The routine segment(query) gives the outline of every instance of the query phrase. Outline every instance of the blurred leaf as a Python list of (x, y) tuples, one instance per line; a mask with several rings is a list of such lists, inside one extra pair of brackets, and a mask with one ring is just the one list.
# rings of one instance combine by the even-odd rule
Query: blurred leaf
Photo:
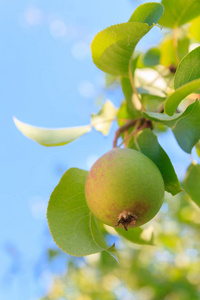
[[(122, 77), (121, 80), (121, 84), (123, 93), (125, 97), (127, 106), (127, 110), (129, 114), (132, 118), (136, 118), (140, 116), (141, 116), (141, 104), (139, 100), (138, 99), (134, 99), (134, 94), (129, 78), (125, 77)], [(132, 101), (135, 100), (137, 101)]]
[[(115, 261), (108, 253), (104, 251), (105, 252), (101, 252), (100, 259), (97, 266), (96, 267), (97, 270), (101, 272), (103, 271), (104, 275), (108, 273), (110, 273), (110, 271), (112, 271), (118, 267), (118, 266)], [(110, 300), (108, 297), (107, 300)], [(114, 299), (116, 300), (116, 298)]]
[(111, 125), (117, 115), (118, 111), (110, 100), (107, 100), (98, 114), (92, 114), (91, 117), (91, 124), (96, 130), (101, 132), (105, 135), (108, 135), (110, 128)]
[(127, 110), (127, 106), (125, 101), (122, 102), (117, 115), (118, 123), (119, 126), (121, 126), (125, 124), (128, 120), (132, 118), (128, 112)]
[(160, 107), (162, 103), (164, 100), (163, 96), (162, 98), (154, 95), (148, 94), (141, 94), (141, 97), (144, 108), (145, 107), (147, 108), (145, 109), (149, 112), (153, 112), (157, 111)]
[(35, 141), (44, 146), (59, 146), (67, 144), (71, 142), (90, 131), (91, 130), (91, 126), (90, 125), (75, 127), (68, 128), (52, 129), (48, 129), (32, 126), (28, 124), (22, 122), (15, 118), (13, 118), (16, 126), (25, 136)]
[(78, 256), (83, 256), (103, 251), (109, 252), (112, 256), (116, 258), (114, 246), (108, 248), (99, 229), (95, 218), (91, 214), (86, 203), (84, 191), (86, 177), (88, 172), (77, 168), (71, 168), (62, 177), (60, 182), (54, 190), (50, 198), (47, 213), (48, 222), (50, 230), (55, 242), (62, 250), (71, 255)]
[(167, 97), (166, 96), (164, 92), (159, 89), (155, 87), (147, 86), (141, 86), (143, 87), (138, 87), (137, 90), (138, 93), (144, 95), (149, 95), (158, 97), (163, 98)]
[(200, 1), (198, 0), (174, 0), (176, 1), (170, 0), (162, 0), (161, 4), (164, 6), (164, 12), (159, 22), (161, 25), (166, 27), (173, 28), (181, 26), (186, 23), (200, 15)]
[(119, 228), (115, 228), (116, 232), (128, 240), (134, 243), (142, 245), (154, 245), (154, 235), (152, 226), (148, 227), (150, 228), (142, 229), (139, 227), (128, 229), (128, 231), (123, 230), (125, 229)]
[(153, 24), (158, 22), (163, 12), (163, 7), (158, 3), (146, 3), (138, 7), (132, 15), (129, 22), (115, 25), (107, 28), (102, 31), (96, 35), (92, 43), (91, 47), (93, 60), (97, 67), (103, 71), (111, 74), (127, 76), (128, 75), (129, 63), (136, 45), (143, 36), (154, 26)]
[(199, 17), (195, 19), (194, 19), (190, 27), (189, 26), (189, 31), (192, 37), (196, 39), (198, 41), (200, 41), (200, 29), (199, 31), (200, 25), (200, 17)]
[(106, 73), (104, 79), (105, 77), (105, 88), (108, 89), (114, 89), (120, 86), (120, 80), (119, 76), (117, 76), (110, 74)]
[(200, 187), (199, 189), (200, 181), (200, 165), (198, 164), (191, 164), (187, 170), (187, 171), (184, 178), (183, 185), (184, 188), (186, 192), (193, 201), (200, 207)]
[[(176, 60), (173, 38), (171, 37), (167, 37), (161, 42), (160, 47), (160, 63), (163, 65), (167, 67), (171, 65), (177, 65), (177, 58)], [(185, 37), (179, 37), (178, 40), (178, 44), (177, 51), (178, 57), (180, 60), (188, 53), (189, 47), (189, 40), (188, 38), (184, 36)]]
[(60, 255), (60, 251), (58, 250), (52, 249), (50, 248), (47, 250), (48, 260), (50, 262), (56, 257), (59, 255)]
[(167, 89), (167, 84), (165, 78), (157, 71), (152, 68), (145, 68), (141, 69), (136, 69), (135, 74), (135, 84), (137, 88), (144, 87), (150, 87), (155, 88), (163, 92)]
[(144, 116), (149, 119), (153, 121), (159, 122), (169, 127), (171, 127), (177, 141), (180, 146), (185, 152), (190, 153), (191, 153), (192, 148), (193, 148), (200, 138), (200, 103), (197, 99), (193, 104), (189, 105), (186, 110), (182, 113), (175, 114), (171, 117), (168, 116), (164, 114), (158, 113), (156, 113), (144, 112)]
[(160, 171), (162, 175), (164, 182), (165, 186), (165, 190), (173, 195), (179, 193), (182, 189), (172, 164), (168, 156), (158, 142), (157, 138), (150, 129), (146, 129), (140, 133), (137, 138), (137, 142), (136, 147), (135, 147), (134, 143), (131, 147), (140, 151), (148, 157), (156, 164)]
[(194, 92), (199, 89), (200, 85), (200, 47), (197, 47), (183, 58), (180, 63), (177, 69), (174, 80), (174, 86), (176, 90), (175, 92), (168, 96), (168, 97), (165, 104), (165, 112), (170, 116), (174, 114), (180, 102), (187, 96), (191, 93)]
[(160, 49), (156, 48), (152, 48), (148, 50), (145, 54), (143, 58), (143, 63), (144, 61), (145, 66), (151, 67), (152, 66), (158, 65), (160, 62)]
[(162, 102), (163, 102), (166, 97), (166, 94), (161, 90), (156, 87), (143, 85), (142, 87), (138, 87), (137, 90), (138, 94), (142, 95), (141, 96), (141, 101), (144, 107), (146, 107), (146, 110), (149, 111), (155, 111), (160, 107), (161, 103)]
[(200, 156), (200, 141), (198, 141), (196, 145), (196, 151), (199, 158)]

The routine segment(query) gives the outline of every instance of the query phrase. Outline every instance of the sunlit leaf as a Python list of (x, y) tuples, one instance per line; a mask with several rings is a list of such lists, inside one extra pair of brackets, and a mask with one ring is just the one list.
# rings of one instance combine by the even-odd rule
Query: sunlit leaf
[(71, 168), (62, 177), (60, 182), (54, 190), (50, 198), (47, 213), (49, 227), (54, 240), (59, 247), (68, 254), (75, 256), (83, 256), (103, 251), (107, 251), (115, 258), (114, 247), (109, 248), (105, 242), (103, 236), (98, 227), (96, 219), (91, 214), (86, 203), (84, 190), (86, 177), (88, 172), (77, 168)]
[(172, 164), (168, 156), (158, 142), (157, 138), (150, 129), (146, 129), (142, 132), (141, 132), (137, 138), (137, 145), (134, 144), (130, 147), (140, 151), (151, 159), (157, 166), (162, 174), (165, 186), (165, 190), (173, 195), (177, 194), (178, 193), (182, 190), (178, 179)]
[(153, 229), (151, 226), (145, 229), (142, 229), (139, 227), (128, 229), (128, 231), (123, 230), (125, 229), (115, 227), (116, 232), (125, 238), (133, 243), (139, 244), (142, 245), (154, 245), (154, 236)]
[(117, 115), (118, 111), (117, 107), (116, 109), (115, 107), (111, 101), (107, 100), (98, 114), (92, 114), (91, 117), (91, 124), (96, 130), (101, 132), (105, 135), (108, 135), (110, 128), (111, 125)]
[(130, 60), (133, 54), (135, 47), (141, 38), (154, 26), (153, 24), (158, 22), (163, 12), (163, 7), (158, 3), (147, 3), (138, 7), (132, 15), (129, 22), (116, 25), (110, 27), (105, 29), (96, 35), (91, 45), (92, 53), (93, 60), (97, 67), (103, 71), (109, 73), (116, 75), (120, 75), (127, 76), (129, 67)]
[(191, 153), (192, 148), (193, 148), (200, 138), (200, 103), (197, 99), (196, 102), (188, 106), (186, 110), (182, 113), (179, 113), (175, 114), (171, 117), (164, 114), (154, 113), (150, 113), (144, 112), (145, 117), (153, 121), (159, 122), (169, 127), (171, 127), (176, 139), (180, 146), (185, 152), (190, 153)]
[(172, 116), (175, 112), (180, 102), (186, 97), (200, 88), (200, 47), (197, 47), (183, 58), (180, 63), (178, 67), (175, 75), (174, 82), (175, 92), (168, 96), (168, 97), (165, 104), (165, 111), (168, 115)]
[(187, 170), (185, 177), (184, 176), (183, 186), (186, 192), (193, 201), (200, 207), (200, 187), (199, 189), (200, 181), (200, 165), (198, 164), (191, 164)]
[(198, 41), (200, 41), (200, 29), (199, 31), (200, 25), (200, 17), (199, 17), (195, 19), (194, 19), (190, 27), (189, 28), (190, 35)]
[[(165, 66), (167, 67), (171, 65), (177, 65), (177, 61), (176, 54), (174, 47), (174, 43), (173, 38), (172, 36), (167, 37), (161, 42), (160, 47), (160, 63)], [(178, 59), (180, 60), (188, 53), (189, 47), (189, 40), (188, 38), (184, 36), (180, 36), (178, 39), (177, 44), (177, 51)]]
[(14, 117), (14, 121), (17, 128), (27, 137), (31, 139), (44, 146), (59, 146), (67, 144), (71, 142), (90, 131), (91, 130), (91, 126), (90, 125), (75, 127), (67, 128), (53, 129), (49, 129), (37, 127), (24, 123), (15, 118)]
[(198, 0), (162, 0), (161, 4), (162, 3), (164, 7), (164, 13), (159, 22), (162, 25), (171, 28), (173, 28), (181, 26), (186, 23), (200, 15), (200, 1)]

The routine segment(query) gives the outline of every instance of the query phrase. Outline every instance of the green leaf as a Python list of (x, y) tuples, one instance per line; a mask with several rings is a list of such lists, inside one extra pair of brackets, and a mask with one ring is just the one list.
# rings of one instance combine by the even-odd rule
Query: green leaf
[(173, 28), (181, 26), (186, 23), (200, 15), (200, 1), (198, 0), (178, 0), (174, 1), (170, 0), (162, 0), (162, 2), (161, 2), (164, 7), (164, 13), (159, 22), (159, 24), (166, 27)]
[(153, 27), (153, 23), (157, 23), (163, 12), (163, 7), (158, 3), (146, 3), (138, 7), (132, 15), (129, 22), (116, 25), (107, 28), (96, 35), (91, 45), (92, 55), (93, 60), (97, 67), (103, 71), (114, 75), (118, 75), (127, 76), (128, 74), (129, 64), (135, 48), (140, 39)]
[(127, 106), (127, 110), (130, 115), (132, 118), (136, 118), (140, 116), (141, 116), (141, 102), (137, 99), (139, 98), (133, 96), (136, 96), (133, 91), (129, 78), (126, 77), (122, 77), (121, 79), (121, 83), (123, 94), (124, 94)]
[(97, 222), (93, 215), (90, 212), (86, 203), (84, 190), (86, 177), (88, 172), (77, 168), (71, 168), (62, 176), (61, 180), (54, 190), (50, 198), (47, 213), (48, 222), (51, 233), (55, 242), (58, 246), (60, 248), (67, 253), (74, 256), (83, 256), (103, 251), (107, 251), (111, 255), (116, 258), (114, 247), (109, 248), (105, 242), (103, 236), (98, 227)]
[(91, 124), (96, 130), (101, 132), (105, 135), (108, 135), (110, 128), (110, 127), (112, 123), (115, 119), (117, 115), (118, 111), (110, 100), (107, 100), (98, 114), (92, 114), (91, 117)]
[(115, 228), (116, 232), (131, 242), (136, 244), (145, 245), (155, 245), (154, 242), (154, 234), (151, 226), (147, 228), (146, 229), (142, 229), (139, 227), (128, 229), (128, 231), (123, 230), (125, 229), (119, 228)]
[(175, 89), (177, 89), (186, 84), (197, 79), (200, 79), (200, 46), (199, 46), (187, 54), (181, 61), (177, 69), (174, 80), (174, 85)]
[(198, 164), (191, 164), (187, 170), (187, 171), (184, 178), (183, 185), (184, 188), (186, 192), (193, 201), (200, 207), (200, 190), (199, 186), (200, 182), (200, 165)]
[(198, 100), (197, 99), (196, 103), (192, 104), (186, 109), (185, 114), (185, 116), (183, 112), (182, 116), (176, 124), (172, 129), (178, 143), (183, 150), (188, 153), (191, 153), (192, 149), (198, 141), (200, 138), (200, 104)]
[(200, 25), (200, 17), (199, 17), (194, 20), (193, 21), (189, 29), (189, 31), (190, 35), (198, 41), (200, 41), (200, 29), (199, 31)]
[(165, 93), (161, 90), (156, 87), (152, 86), (144, 85), (142, 87), (138, 87), (137, 90), (138, 94), (142, 95), (141, 96), (141, 101), (144, 107), (149, 111), (155, 111), (160, 107), (161, 103), (162, 102), (163, 102), (166, 97)]
[(197, 99), (193, 104), (189, 105), (186, 110), (182, 113), (175, 114), (171, 117), (168, 116), (164, 114), (154, 113), (150, 113), (144, 112), (144, 116), (149, 119), (153, 121), (159, 122), (169, 127), (171, 127), (177, 141), (180, 146), (185, 152), (190, 153), (191, 153), (192, 148), (193, 148), (200, 138), (200, 103)]
[(174, 80), (174, 84), (176, 91), (167, 97), (167, 99), (165, 105), (165, 112), (170, 116), (174, 114), (179, 104), (185, 97), (194, 92), (200, 88), (200, 47), (197, 47), (182, 59), (177, 69)]
[(16, 126), (25, 136), (31, 139), (44, 146), (59, 146), (67, 144), (71, 142), (90, 131), (91, 130), (91, 126), (90, 125), (75, 127), (67, 128), (53, 129), (49, 129), (37, 127), (24, 123), (15, 118), (13, 118)]
[[(146, 129), (142, 132), (141, 132), (137, 138), (136, 148), (151, 159), (157, 166), (162, 174), (165, 186), (165, 190), (173, 195), (177, 194), (178, 193), (182, 190), (176, 174), (174, 170), (173, 166), (168, 156), (158, 142), (157, 138), (150, 129)], [(131, 148), (135, 148), (135, 145), (132, 145)]]
[(149, 26), (151, 26), (158, 22), (161, 17), (163, 13), (163, 6), (158, 3), (154, 2), (150, 2), (141, 5), (136, 8), (129, 20), (129, 22), (140, 22), (149, 24)]
[(196, 91), (200, 86), (200, 79), (196, 79), (184, 85), (179, 88), (173, 93), (167, 97), (165, 105), (165, 113), (171, 116), (174, 114), (177, 108), (181, 101), (185, 98), (190, 94)]
[(169, 127), (171, 127), (175, 137), (178, 143), (183, 150), (188, 153), (191, 153), (192, 149), (198, 141), (200, 138), (200, 104), (198, 100), (196, 100), (196, 102), (188, 106), (184, 112), (176, 114), (172, 117), (167, 116), (167, 115), (155, 113), (150, 113), (144, 112), (144, 116), (150, 120), (153, 121), (159, 122)]
[[(169, 36), (168, 36), (161, 42), (160, 47), (160, 64), (164, 65), (164, 66), (168, 67), (171, 65), (177, 66), (177, 59), (175, 54), (174, 43), (172, 35), (171, 35)], [(177, 52), (179, 60), (180, 60), (188, 53), (189, 49), (189, 41), (188, 37), (184, 36), (180, 36), (178, 37), (177, 46)]]
[(156, 48), (152, 48), (148, 50), (145, 54), (143, 58), (143, 63), (144, 61), (145, 66), (154, 66), (159, 64), (160, 62), (160, 49)]

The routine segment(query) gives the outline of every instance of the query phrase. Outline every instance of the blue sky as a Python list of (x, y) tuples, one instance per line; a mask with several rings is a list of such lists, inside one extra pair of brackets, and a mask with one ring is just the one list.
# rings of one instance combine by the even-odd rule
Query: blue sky
[[(96, 112), (100, 109), (96, 104), (96, 98), (100, 95), (106, 95), (103, 88), (104, 78), (103, 73), (93, 64), (90, 53), (90, 43), (97, 32), (113, 24), (127, 21), (136, 7), (146, 1), (123, 0), (95, 1), (89, 0), (81, 1), (67, 0), (51, 1), (44, 1), (0, 0), (0, 27), (1, 53), (0, 57), (1, 125), (0, 129), (1, 145), (1, 182), (0, 199), (1, 207), (0, 230), (0, 299), (30, 300), (37, 299), (44, 292), (50, 281), (50, 270), (43, 268), (44, 260), (41, 266), (41, 274), (36, 277), (33, 268), (43, 259), (45, 249), (49, 246), (54, 245), (48, 231), (46, 219), (46, 208), (49, 197), (64, 171), (71, 167), (76, 167), (88, 169), (96, 159), (112, 147), (112, 141), (116, 125), (112, 127), (109, 137), (104, 137), (95, 130), (66, 146), (60, 147), (45, 148), (26, 138), (15, 128), (11, 117), (15, 116), (20, 120), (40, 127), (63, 127), (89, 124), (91, 112)], [(189, 163), (188, 155), (184, 154), (177, 145), (172, 135), (168, 134), (167, 138), (160, 135), (159, 139), (180, 173)], [(160, 36), (159, 28), (154, 28), (152, 33), (139, 44), (141, 49), (155, 45)], [(117, 107), (122, 99), (122, 93), (106, 93)]]

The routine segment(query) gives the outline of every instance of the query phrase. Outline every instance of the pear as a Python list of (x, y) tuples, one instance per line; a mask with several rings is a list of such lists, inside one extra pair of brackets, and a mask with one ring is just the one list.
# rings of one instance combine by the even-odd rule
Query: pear
[(105, 154), (96, 161), (87, 175), (85, 187), (85, 193), (87, 205), (94, 216), (103, 223), (113, 227), (118, 226), (125, 229), (132, 228), (143, 225), (152, 219), (157, 214), (161, 207), (164, 199), (164, 182), (161, 174), (157, 166), (146, 156), (138, 151), (126, 148), (115, 148)]

